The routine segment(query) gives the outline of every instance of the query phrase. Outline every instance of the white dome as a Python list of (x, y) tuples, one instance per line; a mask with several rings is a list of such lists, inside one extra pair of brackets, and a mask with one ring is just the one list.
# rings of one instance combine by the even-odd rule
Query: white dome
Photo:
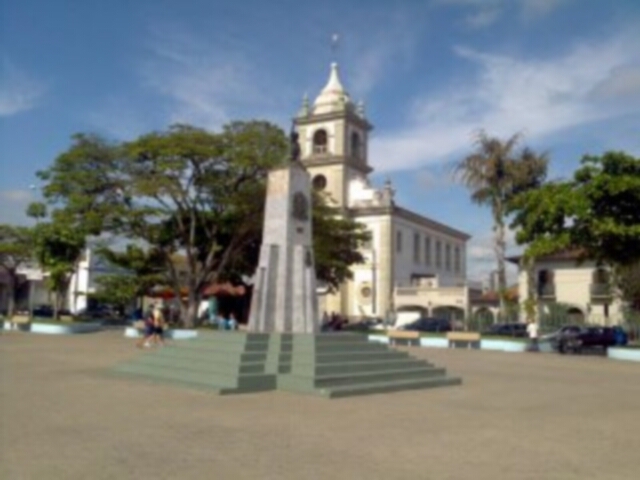
[(328, 82), (327, 83), (314, 102), (314, 113), (317, 114), (328, 113), (341, 110), (351, 103), (349, 96), (345, 90), (339, 78), (338, 69), (338, 64), (334, 62), (331, 65), (331, 70)]

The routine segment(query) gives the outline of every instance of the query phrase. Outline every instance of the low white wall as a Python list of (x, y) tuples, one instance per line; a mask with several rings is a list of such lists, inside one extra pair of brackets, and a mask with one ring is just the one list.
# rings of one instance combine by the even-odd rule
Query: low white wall
[(607, 353), (608, 358), (619, 360), (629, 361), (640, 362), (640, 349), (636, 348), (608, 348)]
[(40, 323), (36, 322), (30, 323), (21, 323), (12, 326), (11, 321), (5, 320), (2, 326), (2, 330), (12, 330), (27, 331), (32, 333), (45, 334), (71, 334), (90, 333), (100, 331), (103, 326), (99, 323), (86, 323), (72, 324), (64, 323), (58, 324)]
[[(184, 340), (196, 338), (198, 336), (198, 332), (196, 330), (180, 329), (171, 329), (164, 332), (164, 337), (176, 340)], [(126, 327), (125, 329), (124, 336), (128, 338), (140, 338), (141, 334), (136, 328), (132, 327)]]

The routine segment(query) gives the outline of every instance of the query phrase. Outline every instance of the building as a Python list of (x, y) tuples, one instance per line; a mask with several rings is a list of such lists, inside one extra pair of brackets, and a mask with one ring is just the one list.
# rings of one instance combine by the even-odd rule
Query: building
[[(428, 218), (397, 205), (394, 198), (395, 193), (389, 181), (381, 188), (372, 187), (369, 177), (373, 170), (368, 161), (368, 137), (372, 127), (365, 114), (363, 103), (354, 104), (339, 79), (338, 66), (334, 62), (331, 66), (328, 82), (312, 104), (304, 97), (302, 108), (294, 120), (299, 136), (301, 151), (301, 161), (311, 175), (313, 188), (326, 193), (340, 215), (348, 216), (365, 225), (371, 233), (371, 243), (364, 248), (366, 263), (353, 268), (353, 280), (345, 283), (338, 293), (320, 296), (320, 311), (337, 312), (347, 316), (384, 316), (399, 304), (428, 309), (430, 298), (439, 306), (456, 308), (463, 311), (467, 308), (468, 296), (466, 281), (466, 246), (470, 236), (461, 231)], [(430, 291), (429, 295), (403, 294), (402, 288), (416, 288), (421, 286)]]
[[(590, 323), (608, 325), (622, 323), (623, 305), (621, 301), (613, 295), (610, 285), (610, 272), (607, 268), (598, 266), (592, 261), (579, 262), (579, 252), (574, 250), (561, 252), (538, 258), (533, 267), (533, 277), (536, 283), (535, 290), (540, 306), (548, 311), (549, 304), (556, 304), (566, 310), (567, 318), (579, 322), (585, 321)], [(521, 306), (526, 301), (528, 289), (528, 275), (524, 269), (520, 268), (518, 275), (518, 295)], [(520, 265), (521, 256), (507, 258), (510, 262)], [(521, 314), (524, 318), (524, 308)]]
[[(97, 280), (100, 276), (126, 272), (111, 265), (103, 258), (96, 254), (93, 249), (87, 248), (83, 253), (70, 280), (68, 290), (61, 308), (75, 314), (84, 310), (89, 306), (91, 294), (96, 292), (98, 285)], [(48, 273), (35, 263), (20, 266), (17, 271), (18, 275), (18, 284), (16, 290), (15, 311), (28, 311), (31, 306), (36, 307), (42, 305), (54, 305), (54, 294), (49, 290), (46, 280)], [(8, 304), (8, 283), (7, 274), (0, 269), (0, 312), (6, 311)]]

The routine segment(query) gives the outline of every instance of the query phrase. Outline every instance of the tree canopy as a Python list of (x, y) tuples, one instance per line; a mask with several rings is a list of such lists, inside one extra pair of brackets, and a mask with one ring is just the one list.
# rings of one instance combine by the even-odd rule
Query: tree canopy
[[(145, 134), (130, 142), (114, 144), (92, 135), (76, 135), (69, 150), (60, 155), (49, 169), (38, 174), (47, 183), (42, 191), (53, 209), (52, 217), (64, 217), (86, 234), (97, 235), (107, 232), (118, 236), (131, 246), (120, 258), (112, 251), (111, 260), (122, 265), (140, 263), (142, 251), (151, 256), (155, 265), (161, 266), (163, 279), (178, 294), (183, 286), (190, 294), (182, 316), (188, 325), (195, 320), (200, 292), (206, 284), (252, 274), (256, 267), (261, 235), (267, 172), (286, 161), (287, 141), (283, 131), (266, 121), (232, 122), (217, 133), (184, 125), (176, 125), (164, 131)], [(319, 278), (334, 287), (350, 275), (349, 266), (364, 260), (355, 249), (366, 235), (361, 226), (350, 220), (335, 218), (320, 199), (314, 202), (314, 229)], [(182, 269), (177, 268), (176, 257), (181, 259)], [(139, 271), (135, 274), (146, 278), (147, 273)]]
[(484, 206), (488, 206), (491, 210), (495, 235), (495, 249), (498, 267), (498, 286), (501, 308), (504, 313), (506, 305), (506, 271), (505, 266), (506, 244), (506, 220), (509, 202), (519, 194), (539, 187), (546, 178), (548, 159), (546, 154), (539, 154), (527, 147), (517, 149), (522, 135), (516, 134), (505, 140), (488, 135), (485, 131), (480, 131), (477, 136), (474, 151), (454, 165), (453, 176), (471, 192), (471, 199), (474, 203)]
[(0, 268), (6, 272), (8, 281), (8, 304), (7, 315), (10, 319), (14, 313), (16, 290), (18, 286), (18, 269), (33, 260), (33, 230), (27, 227), (7, 225), (0, 225)]
[(610, 265), (630, 265), (640, 260), (640, 170), (640, 160), (622, 152), (607, 152), (600, 156), (587, 155), (583, 157), (580, 168), (576, 171), (571, 179), (546, 183), (540, 188), (521, 193), (510, 203), (510, 210), (514, 215), (511, 226), (517, 230), (516, 239), (518, 243), (527, 245), (527, 254), (535, 257), (568, 249), (580, 250), (583, 258)]

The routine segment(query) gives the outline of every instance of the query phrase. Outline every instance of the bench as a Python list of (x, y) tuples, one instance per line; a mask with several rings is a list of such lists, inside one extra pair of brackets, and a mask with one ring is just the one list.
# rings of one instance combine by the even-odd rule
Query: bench
[(11, 327), (11, 329), (20, 330), (27, 330), (31, 322), (29, 315), (15, 314), (11, 318), (5, 319), (5, 323), (8, 323)]
[(463, 346), (469, 349), (474, 348), (479, 348), (480, 346), (481, 334), (478, 332), (460, 332), (454, 331), (447, 333), (447, 337), (449, 348), (458, 348), (459, 346)]
[(389, 345), (396, 345), (398, 340), (405, 340), (407, 345), (413, 345), (420, 346), (420, 332), (416, 331), (390, 330), (392, 331), (388, 331), (387, 335), (389, 339)]

